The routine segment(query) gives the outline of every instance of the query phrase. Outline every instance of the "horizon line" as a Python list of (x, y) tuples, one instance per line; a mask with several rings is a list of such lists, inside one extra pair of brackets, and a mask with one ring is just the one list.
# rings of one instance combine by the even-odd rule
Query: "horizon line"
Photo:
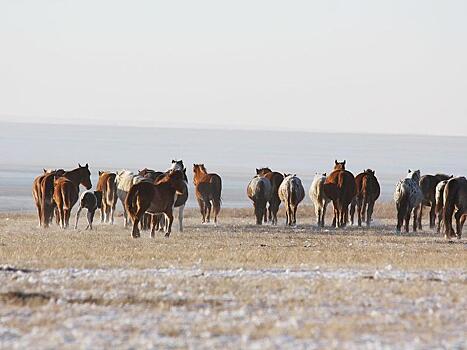
[(465, 138), (467, 135), (457, 134), (440, 134), (418, 133), (409, 132), (409, 133), (360, 131), (333, 131), (317, 129), (301, 129), (282, 127), (262, 127), (254, 125), (240, 125), (232, 124), (228, 125), (196, 123), (183, 124), (181, 123), (165, 123), (162, 125), (156, 125), (154, 121), (141, 119), (134, 122), (130, 122), (122, 120), (109, 121), (100, 119), (92, 120), (83, 119), (70, 121), (62, 119), (54, 120), (50, 119), (32, 120), (25, 120), (18, 116), (0, 115), (0, 123), (21, 124), (69, 126), (108, 126), (121, 128), (126, 127), (136, 128), (173, 129), (227, 131), (256, 131), (290, 133), (332, 134), (359, 135), (403, 136), (448, 137)]

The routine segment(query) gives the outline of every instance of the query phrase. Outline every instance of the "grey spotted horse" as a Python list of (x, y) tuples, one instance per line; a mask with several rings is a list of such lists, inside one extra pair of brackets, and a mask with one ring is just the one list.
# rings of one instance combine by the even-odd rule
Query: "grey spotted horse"
[(419, 212), (421, 203), (423, 199), (423, 195), (419, 185), (420, 177), (420, 170), (413, 171), (409, 170), (406, 177), (398, 182), (394, 194), (394, 200), (396, 204), (397, 214), (397, 224), (396, 228), (397, 232), (400, 232), (405, 219), (405, 231), (408, 232), (409, 228), (410, 219), (412, 211), (414, 212), (413, 227), (414, 233), (417, 229), (417, 219)]

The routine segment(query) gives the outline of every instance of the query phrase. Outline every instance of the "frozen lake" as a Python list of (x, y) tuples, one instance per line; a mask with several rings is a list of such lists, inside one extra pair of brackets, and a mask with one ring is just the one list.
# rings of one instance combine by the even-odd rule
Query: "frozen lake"
[[(135, 171), (146, 167), (162, 171), (169, 166), (171, 159), (182, 159), (186, 165), (190, 182), (192, 163), (204, 163), (209, 171), (219, 173), (223, 179), (223, 205), (227, 207), (241, 207), (250, 206), (250, 202), (246, 196), (246, 186), (258, 167), (268, 166), (276, 171), (298, 174), (308, 191), (315, 172), (330, 172), (335, 159), (347, 159), (347, 169), (356, 174), (366, 168), (374, 169), (382, 187), (382, 200), (391, 200), (396, 181), (405, 175), (408, 169), (420, 169), (422, 174), (441, 172), (457, 175), (467, 175), (467, 162), (458, 160), (459, 151), (467, 149), (467, 137), (416, 136), (408, 135), (344, 134), (269, 131), (178, 129), (143, 127), (50, 125), (39, 124), (0, 123), (0, 211), (30, 211), (34, 209), (31, 193), (31, 185), (34, 177), (41, 173), (43, 168), (59, 168), (70, 169), (76, 167), (78, 162), (84, 164), (88, 161), (93, 175), (93, 185), (97, 180), (97, 170), (115, 170), (126, 168)], [(190, 194), (189, 206), (195, 206), (195, 201)]]

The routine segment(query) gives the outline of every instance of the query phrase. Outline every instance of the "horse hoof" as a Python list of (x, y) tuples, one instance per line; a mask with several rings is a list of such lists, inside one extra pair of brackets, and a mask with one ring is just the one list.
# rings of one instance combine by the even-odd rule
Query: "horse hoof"
[(169, 238), (170, 234), (170, 232), (169, 232), (164, 235), (166, 236), (164, 237)]

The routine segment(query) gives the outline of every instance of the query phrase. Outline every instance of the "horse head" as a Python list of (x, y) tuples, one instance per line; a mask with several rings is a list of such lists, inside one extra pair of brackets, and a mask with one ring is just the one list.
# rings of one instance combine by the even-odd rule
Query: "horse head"
[(87, 162), (85, 166), (81, 166), (78, 162), (79, 169), (80, 179), (81, 186), (82, 185), (88, 190), (92, 188), (91, 177), (91, 173), (90, 173), (88, 164)]
[(344, 162), (338, 162), (336, 159), (335, 161), (334, 170), (345, 170), (345, 168), (346, 160), (342, 161)]
[(178, 195), (183, 195), (185, 191), (185, 187), (186, 185), (184, 179), (184, 175), (183, 171), (177, 170), (171, 170), (167, 175), (167, 180), (170, 184), (176, 191), (177, 196)]

